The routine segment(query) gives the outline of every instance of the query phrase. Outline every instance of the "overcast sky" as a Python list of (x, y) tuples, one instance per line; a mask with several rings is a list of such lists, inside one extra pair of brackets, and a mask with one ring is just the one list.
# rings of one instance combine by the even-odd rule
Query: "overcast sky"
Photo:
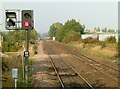
[[(0, 8), (0, 13), (3, 13), (4, 13), (4, 10), (9, 9), (29, 9), (34, 10), (35, 26), (35, 28), (38, 32), (43, 33), (48, 31), (51, 24), (55, 23), (56, 22), (60, 22), (64, 23), (69, 19), (75, 19), (81, 23), (81, 24), (85, 24), (88, 29), (93, 29), (95, 27), (106, 28), (104, 27), (116, 29), (118, 28), (118, 3), (116, 2), (5, 2), (3, 3), (2, 4), (2, 12)], [(0, 23), (4, 23), (5, 22), (0, 20)], [(2, 17), (4, 17), (3, 19), (4, 21), (5, 16)], [(0, 17), (1, 19), (1, 14)]]

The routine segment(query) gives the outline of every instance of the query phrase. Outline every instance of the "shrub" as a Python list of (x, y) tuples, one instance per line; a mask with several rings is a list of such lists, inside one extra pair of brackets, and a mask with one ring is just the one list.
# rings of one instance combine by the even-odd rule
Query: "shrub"
[(78, 41), (80, 38), (80, 34), (77, 32), (71, 31), (69, 32), (65, 35), (65, 36), (63, 40), (63, 42), (67, 43), (73, 41)]
[(116, 38), (112, 36), (109, 37), (104, 40), (108, 43), (116, 43)]
[(9, 43), (10, 42), (3, 42), (3, 50), (2, 48), (3, 52), (14, 52), (18, 51), (19, 47), (20, 47), (17, 43), (13, 42)]
[(62, 42), (65, 35), (64, 29), (62, 27), (60, 30), (59, 28), (56, 32), (56, 36), (55, 36), (57, 41)]
[(37, 54), (37, 49), (38, 47), (36, 43), (33, 47), (34, 51), (34, 54)]
[(87, 38), (82, 40), (83, 43), (88, 44), (96, 44), (100, 42), (96, 39), (91, 37), (90, 37)]
[(101, 48), (105, 48), (106, 47), (106, 43), (107, 42), (103, 41), (100, 43), (101, 47)]

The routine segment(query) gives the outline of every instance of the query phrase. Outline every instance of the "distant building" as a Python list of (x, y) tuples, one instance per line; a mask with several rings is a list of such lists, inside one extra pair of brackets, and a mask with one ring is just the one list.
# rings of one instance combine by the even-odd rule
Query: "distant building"
[(101, 32), (107, 32), (107, 28), (103, 28), (102, 27)]
[(116, 32), (110, 33), (106, 32), (108, 33), (97, 33), (85, 34), (81, 35), (81, 38), (84, 39), (91, 37), (93, 38), (97, 38), (98, 36), (99, 40), (99, 41), (103, 41), (107, 38), (111, 36), (115, 37), (117, 42), (118, 42), (118, 33)]
[(114, 32), (112, 33), (107, 33), (99, 34), (99, 40), (102, 41), (103, 41), (107, 38), (111, 36), (116, 38), (117, 43), (118, 41), (118, 33)]
[(85, 33), (90, 33), (90, 30), (86, 28), (84, 30)]

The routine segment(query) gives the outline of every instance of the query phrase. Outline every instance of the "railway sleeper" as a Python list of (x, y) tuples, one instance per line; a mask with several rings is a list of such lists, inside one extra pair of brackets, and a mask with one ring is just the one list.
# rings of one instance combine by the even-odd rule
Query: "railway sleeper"
[[(71, 73), (59, 72), (59, 75), (62, 76), (67, 76), (65, 77), (69, 76), (67, 77), (73, 76), (77, 76), (79, 74), (75, 73)], [(50, 74), (48, 75), (57, 76), (57, 74), (53, 72), (52, 73), (48, 73)]]

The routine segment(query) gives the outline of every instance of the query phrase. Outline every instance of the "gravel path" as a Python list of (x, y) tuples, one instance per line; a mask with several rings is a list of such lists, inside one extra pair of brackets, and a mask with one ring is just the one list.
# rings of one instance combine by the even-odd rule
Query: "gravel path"
[(48, 54), (47, 56), (44, 52), (44, 50), (42, 46), (43, 43), (41, 42), (39, 42), (38, 53), (35, 57), (34, 59), (34, 63), (32, 67), (33, 67), (33, 71), (32, 80), (33, 78), (32, 83), (33, 87), (58, 87), (59, 86), (59, 82), (56, 76), (53, 76), (49, 74), (55, 71), (52, 69), (52, 66), (49, 59)]

